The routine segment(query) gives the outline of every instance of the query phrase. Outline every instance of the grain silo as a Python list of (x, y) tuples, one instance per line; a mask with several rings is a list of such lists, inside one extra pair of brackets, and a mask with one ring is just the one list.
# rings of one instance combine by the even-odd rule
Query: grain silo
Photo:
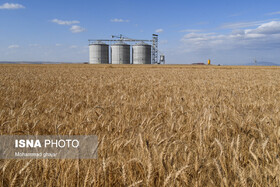
[[(158, 56), (159, 51), (158, 48), (158, 34), (153, 34), (152, 40), (134, 39), (126, 37), (121, 34), (119, 35), (112, 35), (112, 39), (89, 39), (89, 63), (92, 64), (131, 64), (156, 64), (165, 63), (165, 59), (163, 56), (159, 61)], [(131, 54), (132, 56), (131, 61), (130, 58)], [(132, 48), (132, 51), (129, 49)]]
[(117, 43), (111, 45), (111, 56), (112, 64), (130, 64), (130, 45), (127, 44), (121, 41)]
[(109, 62), (109, 45), (106, 44), (101, 42), (94, 42), (96, 43), (91, 43), (89, 46), (89, 63), (92, 64), (108, 64)]
[(147, 44), (143, 42), (139, 43), (138, 43), (132, 46), (132, 63), (135, 64), (151, 64), (151, 45)]

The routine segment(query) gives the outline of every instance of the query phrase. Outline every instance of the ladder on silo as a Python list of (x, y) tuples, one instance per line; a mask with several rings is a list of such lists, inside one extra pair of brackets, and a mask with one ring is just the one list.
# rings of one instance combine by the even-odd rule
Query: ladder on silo
[(153, 40), (152, 55), (152, 62), (153, 64), (157, 64), (159, 63), (158, 58), (158, 36), (157, 34), (153, 34)]

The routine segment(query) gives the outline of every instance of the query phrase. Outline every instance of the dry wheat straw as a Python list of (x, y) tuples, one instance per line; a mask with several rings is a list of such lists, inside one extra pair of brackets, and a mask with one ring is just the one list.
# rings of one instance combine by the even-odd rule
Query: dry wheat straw
[(280, 186), (279, 166), (280, 104), (279, 96), (280, 68), (272, 67), (180, 66), (128, 66), (98, 65), (94, 66), (78, 65), (0, 65), (0, 131), (1, 135), (30, 134), (45, 135), (43, 134), (80, 135), (96, 134), (99, 139), (98, 158), (91, 160), (46, 160), (33, 162), (12, 160), (0, 160), (0, 177), (1, 185), (14, 186), (69, 186), (73, 185), (94, 186), (246, 186)]
[(134, 187), (141, 184), (143, 181), (144, 180), (139, 180), (141, 181), (138, 181), (128, 186), (130, 187)]

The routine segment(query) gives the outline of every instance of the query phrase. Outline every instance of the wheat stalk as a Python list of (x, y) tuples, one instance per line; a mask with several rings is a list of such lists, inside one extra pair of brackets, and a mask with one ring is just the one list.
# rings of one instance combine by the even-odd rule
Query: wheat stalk
[(137, 181), (127, 187), (133, 187), (138, 185), (142, 183), (143, 181), (144, 180), (141, 180)]

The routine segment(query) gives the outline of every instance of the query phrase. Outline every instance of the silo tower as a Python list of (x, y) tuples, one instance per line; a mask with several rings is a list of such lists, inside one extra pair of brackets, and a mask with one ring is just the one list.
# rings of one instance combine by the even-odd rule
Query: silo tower
[(102, 42), (98, 41), (95, 42), (90, 44), (89, 45), (89, 63), (92, 64), (108, 64), (109, 62), (109, 45), (106, 44)]

